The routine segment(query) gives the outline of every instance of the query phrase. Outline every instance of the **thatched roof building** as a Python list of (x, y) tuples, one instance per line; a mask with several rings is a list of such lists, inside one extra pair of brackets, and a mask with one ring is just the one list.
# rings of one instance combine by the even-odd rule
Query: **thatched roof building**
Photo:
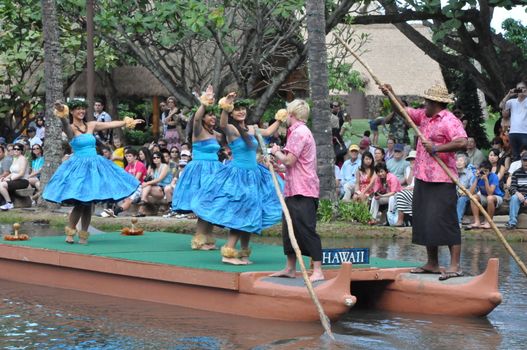
[[(435, 82), (445, 84), (439, 64), (428, 56), (407, 38), (394, 26), (390, 24), (374, 24), (372, 25), (356, 25), (352, 26), (358, 35), (365, 33), (369, 35), (369, 39), (362, 49), (366, 50), (361, 56), (382, 82), (391, 84), (398, 95), (407, 97), (414, 100), (419, 96)], [(380, 102), (384, 97), (369, 74), (359, 63), (355, 63), (353, 69), (359, 71), (366, 82), (365, 94), (358, 93), (347, 96), (342, 96), (346, 101), (348, 112), (355, 117), (375, 117)], [(432, 35), (430, 29), (420, 24), (414, 24), (413, 27), (430, 39)], [(351, 55), (347, 58), (347, 62), (351, 63), (355, 60)], [(338, 91), (333, 94), (341, 95)], [(327, 40), (331, 40), (330, 35)]]
[[(141, 66), (124, 66), (113, 69), (110, 76), (111, 81), (118, 97), (138, 97), (169, 96), (170, 94), (166, 87), (147, 69)], [(80, 75), (68, 89), (69, 96), (84, 96), (87, 94), (86, 71), (83, 71)], [(95, 78), (95, 95), (104, 95), (104, 83), (100, 73), (96, 73)]]

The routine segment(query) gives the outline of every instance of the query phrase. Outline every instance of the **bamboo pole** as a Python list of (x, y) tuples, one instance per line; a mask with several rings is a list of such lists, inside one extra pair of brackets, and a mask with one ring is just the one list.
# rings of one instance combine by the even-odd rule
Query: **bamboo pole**
[[(317, 309), (321, 323), (329, 337), (333, 340), (335, 340), (334, 336), (331, 330), (330, 320), (325, 313), (316, 295), (309, 277), (303, 260), (302, 255), (295, 236), (291, 218), (274, 171), (273, 165), (268, 161), (268, 167), (271, 173), (276, 193), (280, 201), (288, 229), (288, 234), (297, 259), (301, 269), (303, 278), (311, 298)], [(255, 133), (262, 150), (262, 154), (268, 159), (268, 151), (259, 129), (255, 127)]]
[[(523, 273), (527, 276), (527, 268), (509, 244), (481, 204), (476, 199), (458, 180), (451, 172), (443, 161), (437, 156), (433, 154), (433, 157), (452, 180), (470, 199), (478, 208), (489, 223), (503, 245), (508, 252), (518, 264)], [(395, 95), (390, 91), (388, 91), (388, 96), (392, 103), (400, 114), (403, 115), (407, 123), (411, 126), (422, 141), (426, 141), (424, 136), (417, 127), (404, 108), (397, 99)], [(374, 73), (370, 67), (351, 49), (339, 35), (335, 35), (336, 39), (344, 46), (349, 53), (353, 55), (356, 60), (365, 68), (372, 77), (377, 85), (379, 86), (383, 85), (379, 78)]]

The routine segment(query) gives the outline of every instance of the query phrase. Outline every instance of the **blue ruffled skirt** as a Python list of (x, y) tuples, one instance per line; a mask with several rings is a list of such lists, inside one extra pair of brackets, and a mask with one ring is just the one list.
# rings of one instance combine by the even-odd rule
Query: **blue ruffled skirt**
[(191, 203), (193, 199), (202, 187), (202, 185), (208, 181), (210, 177), (215, 177), (215, 175), (224, 165), (217, 160), (191, 160), (184, 169), (179, 178), (173, 195), (172, 204), (172, 210), (178, 212), (187, 213), (192, 212)]
[(280, 203), (275, 191), (270, 172), (264, 167), (260, 165), (254, 168), (239, 168), (230, 163), (218, 171), (213, 177), (209, 177), (191, 203), (192, 211), (200, 218), (216, 225), (247, 232), (260, 234), (262, 230), (281, 221), (282, 211)]
[(56, 203), (79, 204), (89, 205), (94, 202), (116, 202), (128, 197), (135, 192), (140, 184), (137, 179), (109, 160), (98, 155), (79, 157), (74, 154), (71, 158), (62, 163), (58, 168), (46, 186), (42, 196), (45, 200)]

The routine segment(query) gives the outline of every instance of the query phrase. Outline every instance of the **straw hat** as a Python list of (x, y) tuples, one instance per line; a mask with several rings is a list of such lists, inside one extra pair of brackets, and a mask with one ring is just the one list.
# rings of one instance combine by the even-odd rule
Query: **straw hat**
[(447, 89), (439, 84), (434, 84), (434, 85), (424, 92), (424, 94), (422, 97), (429, 100), (444, 103), (454, 103), (453, 96), (449, 94)]

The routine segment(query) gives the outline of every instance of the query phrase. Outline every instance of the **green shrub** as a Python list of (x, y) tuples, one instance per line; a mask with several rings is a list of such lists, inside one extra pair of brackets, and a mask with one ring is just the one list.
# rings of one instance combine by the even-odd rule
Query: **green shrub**
[(328, 199), (323, 199), (319, 201), (319, 204), (317, 212), (317, 219), (322, 222), (326, 223), (333, 220), (336, 215), (336, 209), (333, 203)]
[(317, 218), (320, 222), (325, 223), (335, 220), (338, 220), (350, 222), (356, 222), (366, 224), (371, 218), (368, 206), (366, 204), (359, 202), (345, 202), (341, 201), (333, 202), (327, 199), (322, 199), (319, 203), (317, 214)]
[(369, 209), (367, 205), (361, 202), (347, 202), (339, 201), (337, 206), (338, 210), (338, 219), (344, 221), (358, 222), (364, 224), (365, 224), (371, 219), (371, 215)]
[(124, 132), (125, 137), (127, 145), (141, 145), (141, 146), (147, 143), (149, 143), (153, 140), (153, 136), (150, 127), (149, 129), (145, 131), (130, 129), (126, 129)]

